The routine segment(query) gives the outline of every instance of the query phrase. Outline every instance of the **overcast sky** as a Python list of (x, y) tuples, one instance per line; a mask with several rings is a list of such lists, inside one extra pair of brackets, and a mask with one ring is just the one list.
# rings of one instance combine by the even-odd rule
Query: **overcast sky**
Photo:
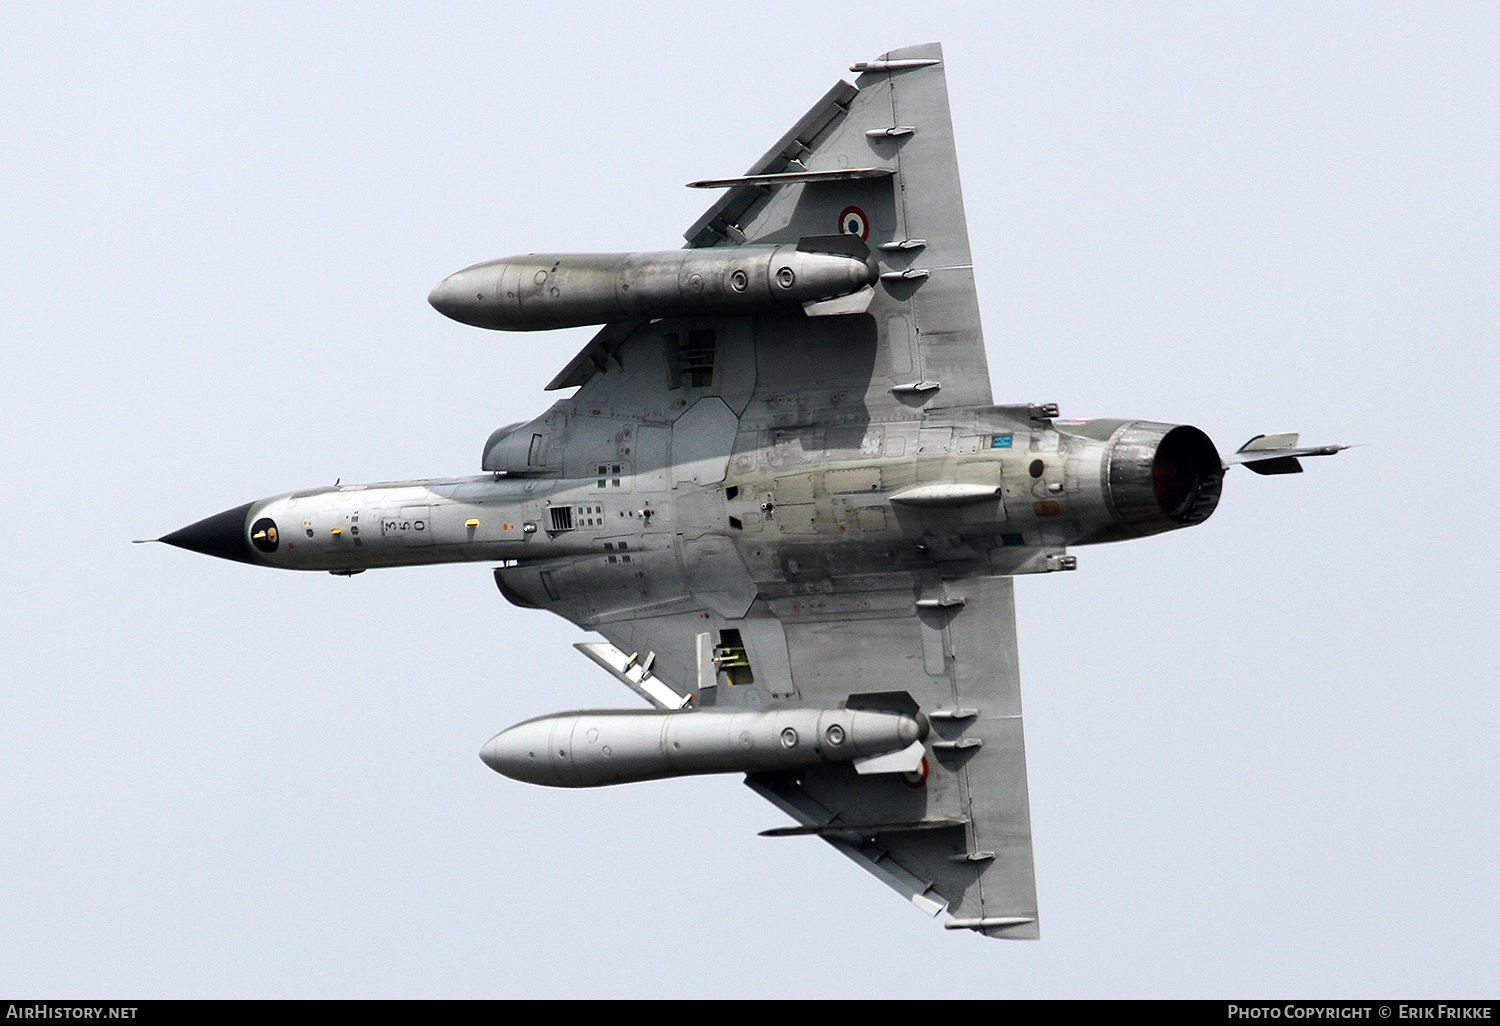
[[(1500, 10), (1492, 3), (866, 3), (573, 5), (11, 4), (0, 32), (0, 325), (4, 329), (5, 613), (0, 638), (0, 991), (17, 996), (1450, 996), (1494, 996), (1500, 936), (1500, 689), (1497, 685), (1497, 284), (1500, 280)], [(1078, 549), (1079, 572), (1020, 580), (1017, 593), (1042, 941), (1010, 944), (945, 930), (818, 840), (756, 837), (786, 818), (730, 776), (573, 792), (499, 778), (476, 755), (493, 732), (535, 714), (639, 701), (569, 646), (590, 636), (544, 613), (507, 606), (483, 565), (386, 570), (348, 579), (260, 570), (166, 547), (129, 545), (262, 495), (321, 484), (475, 473), (486, 434), (548, 406), (543, 387), (591, 330), (515, 336), (465, 328), (428, 308), (427, 290), (455, 268), (520, 251), (669, 249), (712, 198), (682, 183), (740, 173), (855, 61), (928, 40), (942, 40), (996, 400), (1060, 402), (1064, 416), (1132, 416), (1201, 426), (1227, 451), (1259, 432), (1299, 430), (1307, 442), (1367, 443), (1292, 478), (1230, 473), (1219, 510), (1203, 527), (1133, 543)]]

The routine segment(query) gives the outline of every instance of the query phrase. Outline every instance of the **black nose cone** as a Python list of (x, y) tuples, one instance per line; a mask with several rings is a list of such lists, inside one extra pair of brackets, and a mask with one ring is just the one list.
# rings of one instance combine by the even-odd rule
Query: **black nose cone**
[(246, 536), (246, 520), (252, 504), (248, 503), (199, 521), (161, 538), (162, 542), (203, 554), (249, 563), (257, 562)]

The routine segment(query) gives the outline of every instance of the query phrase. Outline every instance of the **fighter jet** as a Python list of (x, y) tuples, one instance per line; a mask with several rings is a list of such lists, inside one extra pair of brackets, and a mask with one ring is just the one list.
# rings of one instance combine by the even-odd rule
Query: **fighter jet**
[(855, 65), (745, 174), (689, 184), (723, 192), (673, 251), (614, 254), (534, 254), (484, 262), (450, 275), (429, 296), (438, 312), (481, 329), (528, 332), (595, 323), (603, 327), (547, 386), (576, 391), (533, 420), (494, 431), (475, 477), (313, 488), (245, 503), (159, 539), (178, 547), (261, 566), (349, 575), (380, 567), (465, 561), (490, 563), (499, 592), (514, 605), (550, 611), (603, 638), (576, 646), (649, 707), (553, 713), (510, 727), (484, 743), (480, 757), (504, 776), (541, 785), (583, 787), (702, 773), (735, 773), (794, 822), (764, 833), (820, 837), (948, 927), (1000, 938), (1038, 937), (1012, 583), (1014, 576), (1075, 570), (1074, 548), (1200, 525), (1214, 512), (1230, 465), (1270, 475), (1302, 471), (1300, 460), (1344, 447), (1299, 445), (1296, 433), (1260, 435), (1226, 458), (1199, 428), (1134, 419), (1064, 420), (1053, 403), (994, 404), (983, 344), (940, 45), (928, 43)]

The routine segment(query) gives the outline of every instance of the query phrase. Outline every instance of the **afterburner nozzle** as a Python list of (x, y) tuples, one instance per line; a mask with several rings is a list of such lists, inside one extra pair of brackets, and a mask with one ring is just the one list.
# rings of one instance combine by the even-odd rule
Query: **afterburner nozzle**
[(1119, 529), (1127, 535), (1147, 535), (1202, 523), (1214, 512), (1222, 491), (1223, 467), (1217, 450), (1205, 432), (1190, 426), (1138, 421), (1128, 423), (1116, 432), (1106, 452), (1106, 499)]

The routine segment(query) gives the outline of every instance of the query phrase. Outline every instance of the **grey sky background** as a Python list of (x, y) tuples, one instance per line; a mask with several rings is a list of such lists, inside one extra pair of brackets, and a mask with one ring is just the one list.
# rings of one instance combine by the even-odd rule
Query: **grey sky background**
[[(733, 5), (11, 5), (0, 33), (0, 323), (4, 332), (5, 610), (0, 641), (0, 992), (21, 996), (1495, 996), (1500, 941), (1500, 694), (1496, 674), (1497, 336), (1500, 9), (1488, 3), (1069, 3)], [(1369, 443), (1289, 478), (1231, 472), (1218, 513), (1202, 527), (1136, 543), (1078, 549), (1080, 571), (1017, 584), (1042, 941), (1010, 944), (943, 930), (821, 842), (754, 836), (785, 819), (731, 776), (572, 792), (514, 784), (479, 763), (480, 744), (508, 724), (554, 710), (638, 702), (569, 646), (589, 636), (545, 614), (507, 606), (482, 565), (392, 570), (346, 579), (258, 570), (160, 546), (129, 545), (254, 498), (307, 485), (474, 473), (488, 431), (546, 408), (542, 386), (590, 335), (488, 333), (444, 320), (424, 302), (432, 284), (467, 263), (522, 251), (669, 249), (712, 198), (682, 183), (743, 171), (854, 61), (927, 40), (942, 40), (996, 399), (1059, 402), (1065, 416), (1133, 416), (1200, 425), (1227, 451), (1261, 431), (1300, 430), (1308, 442)]]

